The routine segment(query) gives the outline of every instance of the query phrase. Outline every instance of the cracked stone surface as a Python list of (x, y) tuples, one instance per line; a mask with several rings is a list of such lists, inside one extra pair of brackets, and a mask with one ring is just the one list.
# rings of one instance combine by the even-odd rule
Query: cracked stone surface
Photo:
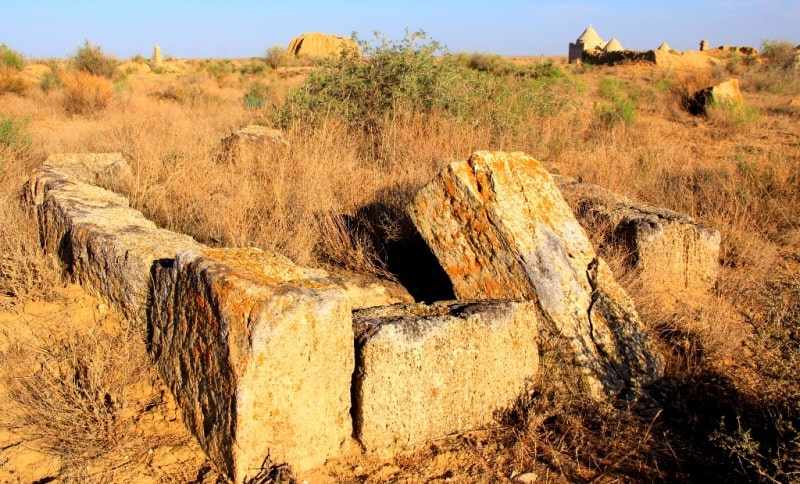
[(549, 173), (533, 158), (523, 153), (475, 152), (466, 162), (453, 162), (417, 193), (408, 209), (411, 218), (450, 278), (457, 298), (463, 300), (505, 299), (535, 301), (539, 309), (539, 340), (543, 370), (554, 372), (556, 379), (575, 383), (598, 399), (626, 389), (646, 386), (663, 375), (663, 358), (653, 347), (628, 295), (616, 282), (604, 261), (598, 257), (583, 229), (575, 218)]

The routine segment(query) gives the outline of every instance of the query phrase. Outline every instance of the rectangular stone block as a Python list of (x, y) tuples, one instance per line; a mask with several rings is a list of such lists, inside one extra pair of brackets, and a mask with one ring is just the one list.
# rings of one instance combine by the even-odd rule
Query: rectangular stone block
[(187, 424), (209, 457), (235, 482), (243, 482), (257, 475), (267, 454), (275, 461), (289, 463), (296, 472), (306, 471), (337, 455), (352, 434), (350, 411), (350, 385), (354, 367), (352, 316), (349, 301), (342, 289), (329, 282), (322, 271), (300, 268), (284, 257), (254, 249), (205, 249), (180, 252), (174, 261), (164, 261), (155, 269), (153, 301), (150, 317), (151, 352), (161, 374), (183, 410)]
[[(68, 159), (50, 157), (49, 161), (59, 162), (44, 166), (33, 174), (30, 185), (30, 195), (36, 209), (42, 244), (46, 252), (60, 258), (65, 265), (73, 280), (116, 306), (126, 317), (139, 323), (144, 328), (147, 301), (149, 296), (153, 261), (163, 258), (172, 258), (179, 250), (203, 247), (190, 237), (158, 228), (138, 211), (129, 207), (128, 198), (79, 180), (93, 178), (91, 165), (86, 163), (70, 164)], [(118, 159), (110, 156), (110, 161), (117, 165)]]
[(689, 216), (670, 210), (637, 203), (596, 185), (580, 183), (566, 177), (554, 177), (562, 193), (578, 219), (586, 229), (596, 231), (595, 236), (606, 244), (621, 248), (628, 254), (627, 261), (636, 271), (642, 282), (655, 294), (660, 293), (676, 301), (688, 302), (703, 297), (716, 285), (721, 236), (718, 230), (701, 225)]
[(367, 451), (384, 457), (420, 446), (428, 440), (493, 424), (498, 415), (512, 407), (520, 396), (524, 395), (538, 374), (537, 317), (534, 302), (494, 302), (477, 303), (445, 302), (431, 305), (417, 304), (372, 308), (353, 312), (356, 335), (356, 370), (353, 385), (355, 435)]

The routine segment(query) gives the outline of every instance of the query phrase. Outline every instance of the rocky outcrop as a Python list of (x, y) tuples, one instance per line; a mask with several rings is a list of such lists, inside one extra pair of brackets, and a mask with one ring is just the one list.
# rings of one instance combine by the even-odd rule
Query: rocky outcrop
[(635, 269), (641, 280), (654, 294), (661, 293), (675, 300), (685, 302), (704, 297), (716, 284), (719, 263), (720, 237), (719, 231), (699, 224), (690, 217), (670, 210), (635, 203), (628, 199), (595, 185), (579, 183), (567, 177), (555, 176), (555, 180), (564, 197), (584, 227), (599, 231), (599, 238), (611, 246), (620, 249), (628, 255), (626, 261)]
[(476, 152), (465, 162), (453, 162), (415, 196), (409, 208), (411, 218), (451, 279), (456, 296), (461, 300), (502, 299), (535, 301), (538, 306), (541, 350), (555, 354), (554, 363), (566, 366), (561, 373), (574, 377), (577, 383), (596, 398), (652, 383), (663, 374), (663, 360), (651, 344), (629, 297), (615, 281), (604, 261), (597, 256), (585, 233), (567, 205), (550, 175), (536, 160), (522, 153)]
[(130, 170), (119, 154), (91, 155), (74, 155), (65, 154), (50, 156), (43, 166), (34, 173), (29, 185), (31, 198), (36, 208), (42, 244), (46, 252), (58, 257), (64, 262), (72, 279), (117, 306), (124, 315), (144, 328), (145, 310), (150, 290), (151, 277), (150, 273), (154, 260), (172, 258), (178, 251), (202, 246), (190, 237), (160, 229), (139, 212), (129, 207), (127, 198), (89, 183), (103, 182), (108, 185), (123, 185)]
[(304, 33), (299, 36), (292, 39), (288, 47), (288, 54), (297, 57), (321, 58), (333, 55), (338, 55), (344, 52), (352, 53), (358, 55), (360, 51), (357, 44), (352, 39), (335, 35), (324, 34), (319, 32), (313, 32), (311, 33)]
[(367, 451), (384, 457), (417, 447), (428, 440), (493, 424), (498, 414), (512, 407), (520, 396), (524, 395), (538, 372), (537, 317), (535, 305), (528, 302), (494, 302), (476, 303), (445, 302), (373, 308), (354, 312), (357, 370), (353, 378), (354, 434)]
[(722, 83), (712, 86), (707, 87), (695, 93), (693, 97), (689, 100), (689, 109), (692, 114), (704, 114), (711, 105), (742, 105), (744, 101), (740, 88), (738, 79), (731, 79)]
[(238, 483), (256, 476), (267, 454), (279, 462), (289, 462), (299, 473), (320, 465), (339, 452), (352, 433), (349, 387), (354, 368), (353, 335), (350, 306), (344, 292), (325, 279), (325, 272), (300, 268), (284, 257), (254, 249), (205, 249), (180, 252), (174, 260), (160, 263), (154, 271), (154, 292), (151, 313), (151, 352), (161, 374), (177, 399), (188, 425), (210, 458)]

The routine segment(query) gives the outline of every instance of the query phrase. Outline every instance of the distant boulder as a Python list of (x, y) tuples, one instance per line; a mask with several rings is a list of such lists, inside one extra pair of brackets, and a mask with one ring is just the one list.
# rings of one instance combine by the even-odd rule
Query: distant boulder
[(297, 57), (301, 57), (322, 58), (331, 55), (337, 55), (345, 51), (361, 53), (355, 41), (349, 38), (340, 36), (325, 34), (318, 32), (312, 33), (304, 33), (299, 36), (292, 39), (288, 47), (288, 54)]

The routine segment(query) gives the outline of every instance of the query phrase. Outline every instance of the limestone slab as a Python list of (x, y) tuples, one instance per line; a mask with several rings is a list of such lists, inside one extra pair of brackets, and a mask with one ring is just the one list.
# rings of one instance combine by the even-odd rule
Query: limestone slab
[(604, 242), (621, 249), (628, 254), (627, 261), (635, 268), (643, 283), (649, 287), (653, 293), (661, 292), (679, 301), (691, 301), (706, 294), (715, 286), (718, 273), (721, 236), (718, 230), (699, 224), (689, 216), (670, 210), (633, 202), (627, 198), (604, 189), (596, 185), (580, 183), (566, 177), (554, 177), (560, 190), (584, 227), (592, 227)]
[(625, 291), (617, 284), (603, 261), (597, 255), (579, 222), (575, 218), (550, 175), (538, 161), (523, 153), (489, 152), (475, 152), (466, 162), (453, 162), (416, 194), (408, 210), (414, 223), (450, 278), (457, 298), (464, 300), (489, 299), (529, 300), (537, 302), (541, 337), (549, 351), (559, 353), (551, 361), (569, 368), (560, 373), (574, 376), (584, 389), (597, 398), (654, 382), (663, 374), (663, 359), (651, 345), (650, 339)]
[(308, 471), (336, 455), (351, 436), (350, 386), (354, 365), (352, 316), (348, 298), (342, 289), (325, 279), (322, 271), (299, 268), (284, 257), (254, 249), (205, 249), (180, 252), (174, 261), (164, 261), (155, 269), (153, 302), (150, 316), (151, 352), (161, 374), (178, 401), (188, 426), (211, 459), (236, 483), (256, 476), (268, 454), (274, 461), (289, 463), (296, 472)]
[(514, 405), (536, 379), (538, 368), (538, 330), (535, 304), (527, 302), (491, 302), (469, 303), (451, 301), (431, 304), (396, 305), (354, 311), (357, 365), (353, 386), (355, 435), (368, 452), (386, 457), (398, 452), (416, 448), (429, 440), (494, 424), (497, 416)]

